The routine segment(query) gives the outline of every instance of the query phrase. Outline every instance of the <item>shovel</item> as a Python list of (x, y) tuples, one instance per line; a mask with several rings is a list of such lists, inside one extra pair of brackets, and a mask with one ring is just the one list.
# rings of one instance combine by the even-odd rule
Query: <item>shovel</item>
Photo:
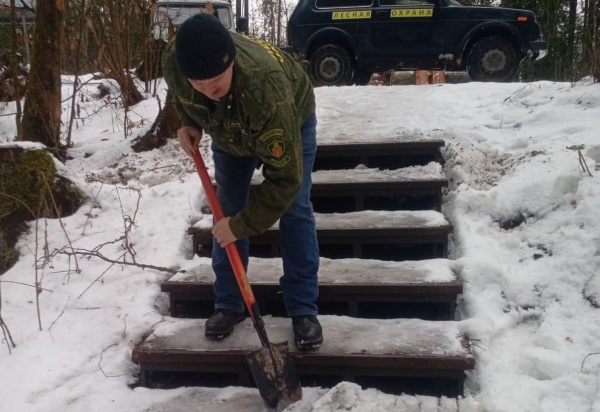
[[(282, 343), (270, 344), (264, 322), (261, 316), (241, 259), (235, 243), (231, 243), (225, 247), (237, 281), (262, 346), (259, 350), (246, 354), (247, 361), (261, 396), (268, 407), (277, 411), (281, 411), (291, 404), (302, 398), (302, 390), (295, 366), (290, 355), (287, 341)], [(225, 217), (205, 165), (199, 151), (195, 149), (193, 159), (214, 216), (217, 222)]]

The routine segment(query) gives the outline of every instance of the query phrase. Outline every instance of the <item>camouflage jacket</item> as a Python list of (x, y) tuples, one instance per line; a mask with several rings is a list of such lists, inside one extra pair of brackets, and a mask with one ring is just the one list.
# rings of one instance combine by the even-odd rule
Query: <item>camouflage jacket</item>
[(232, 33), (236, 49), (232, 84), (229, 94), (218, 102), (214, 102), (192, 88), (189, 82), (179, 72), (176, 58), (174, 41), (168, 46), (163, 56), (163, 68), (164, 76), (183, 124), (201, 129), (208, 134), (221, 149), (236, 156), (257, 156), (262, 160), (264, 180), (257, 191), (252, 193), (248, 205), (230, 220), (230, 228), (237, 239), (263, 232), (273, 225), (287, 209), (297, 194), (302, 184), (302, 142), (300, 127), (316, 109), (313, 89), (305, 72), (289, 55), (263, 41)]

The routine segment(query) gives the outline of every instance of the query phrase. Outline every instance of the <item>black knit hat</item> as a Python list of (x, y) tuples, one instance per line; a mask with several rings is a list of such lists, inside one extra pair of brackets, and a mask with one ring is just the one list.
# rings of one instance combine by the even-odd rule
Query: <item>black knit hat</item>
[(232, 64), (236, 51), (231, 35), (219, 19), (208, 13), (201, 13), (188, 18), (180, 27), (177, 33), (175, 43), (177, 60), (181, 73), (189, 79), (198, 80), (210, 79), (223, 73)]

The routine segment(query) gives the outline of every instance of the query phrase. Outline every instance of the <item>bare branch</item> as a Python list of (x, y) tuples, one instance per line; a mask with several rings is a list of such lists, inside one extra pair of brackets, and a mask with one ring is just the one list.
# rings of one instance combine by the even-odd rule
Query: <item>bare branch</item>
[(4, 337), (3, 341), (6, 343), (8, 348), (9, 354), (12, 352), (11, 345), (13, 349), (16, 346), (14, 342), (10, 333), (10, 331), (7, 325), (4, 321), (1, 314), (2, 305), (1, 284), (0, 282), (0, 329), (2, 330)]
[(118, 377), (123, 376), (126, 374), (124, 373), (117, 375), (107, 375), (104, 371), (101, 365), (103, 358), (105, 352), (109, 349), (114, 346), (118, 346), (118, 344), (116, 343), (111, 345), (110, 345), (104, 349), (103, 350), (100, 357), (98, 364), (98, 366), (101, 371), (104, 375), (106, 377)]
[[(59, 210), (53, 195), (50, 187), (45, 179), (44, 180), (50, 195), (55, 212), (61, 227), (71, 249), (71, 250), (75, 250), (70, 239), (67, 231), (61, 218), (61, 214)], [(76, 254), (74, 255), (75, 263), (75, 269), (76, 273), (80, 273), (81, 271), (79, 267)]]
[[(78, 299), (82, 297), (96, 282), (104, 276), (104, 274), (114, 266), (114, 264), (118, 263), (120, 262), (114, 262), (103, 272), (86, 288), (77, 298)], [(125, 253), (123, 253), (119, 259), (125, 255)]]
[[(0, 281), (0, 283), (16, 284), (29, 287), (36, 288), (36, 286), (34, 285), (24, 283), (20, 282), (10, 281)], [(51, 292), (52, 294), (53, 290), (52, 290), (39, 287), (39, 289), (44, 291)]]
[(124, 230), (124, 236), (122, 237), (124, 241), (123, 246), (127, 251), (130, 255), (133, 262), (136, 263), (135, 257), (136, 253), (131, 242), (129, 238), (129, 234), (135, 225), (135, 221), (139, 208), (141, 197), (141, 192), (136, 189), (128, 189), (133, 190), (137, 193), (138, 197), (133, 217), (127, 216), (123, 210), (123, 206), (118, 188), (116, 190), (120, 205), (123, 218)]
[(97, 201), (97, 199), (104, 185), (104, 183), (102, 183), (95, 196), (93, 197), (93, 201), (89, 212), (88, 212), (86, 221), (84, 225), (84, 227), (81, 234), (84, 235), (85, 230), (90, 219), (92, 210), (95, 205), (96, 205)]
[(52, 335), (51, 330), (55, 323), (61, 318), (65, 311), (69, 303), (70, 299), (70, 296), (58, 317), (52, 322), (48, 330), (48, 331), (54, 341), (54, 336)]
[(75, 249), (74, 252), (58, 251), (55, 253), (60, 254), (71, 255), (76, 254), (80, 255), (85, 256), (97, 257), (107, 262), (115, 264), (138, 267), (142, 269), (149, 269), (175, 274), (179, 272), (178, 270), (152, 265), (135, 263), (123, 261), (119, 261), (113, 260), (104, 256), (98, 252), (94, 252), (88, 251), (81, 249)]
[(585, 356), (582, 362), (580, 371), (583, 371), (585, 361), (586, 361), (588, 357), (598, 355), (600, 355), (600, 352), (596, 352), (594, 353), (590, 353)]

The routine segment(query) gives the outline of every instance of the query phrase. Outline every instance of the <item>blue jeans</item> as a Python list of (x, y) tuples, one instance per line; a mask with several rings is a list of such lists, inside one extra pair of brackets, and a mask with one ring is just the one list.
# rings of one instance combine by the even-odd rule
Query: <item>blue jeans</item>
[[(301, 133), (303, 145), (303, 182), (300, 191), (291, 205), (280, 218), (280, 245), (283, 264), (283, 274), (279, 279), (288, 316), (317, 315), (319, 252), (316, 234), (316, 227), (310, 195), (312, 182), (311, 175), (317, 147), (316, 138), (317, 119), (314, 112), (301, 127)], [(249, 188), (252, 175), (259, 163), (259, 157), (244, 157), (234, 156), (222, 150), (213, 142), (212, 146), (215, 168), (215, 177), (217, 184), (217, 195), (222, 205), (225, 216), (233, 216), (244, 208), (249, 199)], [(216, 297), (215, 308), (232, 310), (238, 312), (244, 311), (245, 305), (225, 249), (213, 240), (212, 265), (216, 278), (214, 289)], [(245, 268), (248, 268), (248, 259), (249, 239), (245, 238), (235, 241)]]

